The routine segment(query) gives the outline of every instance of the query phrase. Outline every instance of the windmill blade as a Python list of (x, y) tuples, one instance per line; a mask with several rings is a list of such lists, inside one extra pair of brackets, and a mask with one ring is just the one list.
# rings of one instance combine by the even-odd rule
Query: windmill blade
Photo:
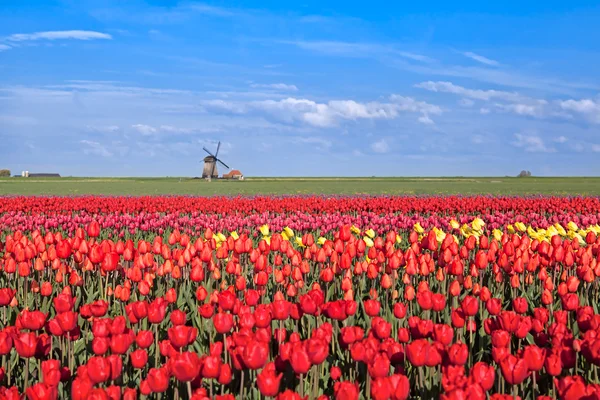
[(232, 169), (230, 167), (219, 159), (216, 160), (228, 169)]
[(203, 150), (209, 154), (210, 155), (216, 158), (209, 150), (204, 147), (203, 146)]
[(217, 148), (215, 155), (215, 158), (217, 158), (221, 143), (219, 140)]

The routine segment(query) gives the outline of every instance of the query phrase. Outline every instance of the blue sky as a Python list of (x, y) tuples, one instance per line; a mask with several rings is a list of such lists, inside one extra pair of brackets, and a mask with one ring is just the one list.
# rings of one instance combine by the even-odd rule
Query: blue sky
[(249, 176), (361, 176), (515, 175), (524, 168), (536, 175), (600, 175), (600, 27), (600, 6), (594, 1), (478, 1), (362, 2), (305, 0), (301, 2), (263, 1), (212, 2), (81, 0), (45, 1), (7, 0), (0, 2), (0, 168), (90, 176), (199, 176), (204, 145), (213, 149), (221, 139), (223, 161)]

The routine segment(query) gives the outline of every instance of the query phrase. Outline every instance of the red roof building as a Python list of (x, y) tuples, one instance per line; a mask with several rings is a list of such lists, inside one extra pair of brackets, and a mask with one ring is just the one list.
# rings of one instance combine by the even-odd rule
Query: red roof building
[(233, 169), (235, 170), (232, 170), (228, 173), (223, 175), (223, 178), (226, 179), (239, 179), (243, 178), (243, 173), (242, 175), (241, 171), (237, 170)]

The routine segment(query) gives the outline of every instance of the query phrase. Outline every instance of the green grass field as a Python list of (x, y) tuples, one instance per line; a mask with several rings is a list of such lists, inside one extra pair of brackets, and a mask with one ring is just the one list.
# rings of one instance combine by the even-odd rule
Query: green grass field
[(215, 180), (208, 182), (203, 180), (184, 178), (0, 178), (0, 195), (82, 195), (86, 194), (109, 195), (197, 195), (201, 196), (220, 195), (295, 194), (362, 194), (393, 195), (451, 194), (532, 195), (536, 194), (555, 195), (600, 195), (600, 178), (584, 178), (580, 177), (566, 178), (491, 178), (370, 178), (248, 178), (243, 181), (229, 181)]

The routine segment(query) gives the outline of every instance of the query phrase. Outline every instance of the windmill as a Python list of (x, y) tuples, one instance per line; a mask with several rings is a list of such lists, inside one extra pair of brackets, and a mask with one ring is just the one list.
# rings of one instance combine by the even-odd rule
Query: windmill
[(214, 155), (205, 147), (202, 149), (209, 154), (209, 155), (204, 158), (204, 165), (202, 177), (209, 180), (213, 178), (218, 178), (217, 162), (223, 165), (225, 168), (230, 169), (230, 167), (218, 158), (218, 154), (220, 147), (221, 143), (219, 141), (218, 144), (217, 149)]

